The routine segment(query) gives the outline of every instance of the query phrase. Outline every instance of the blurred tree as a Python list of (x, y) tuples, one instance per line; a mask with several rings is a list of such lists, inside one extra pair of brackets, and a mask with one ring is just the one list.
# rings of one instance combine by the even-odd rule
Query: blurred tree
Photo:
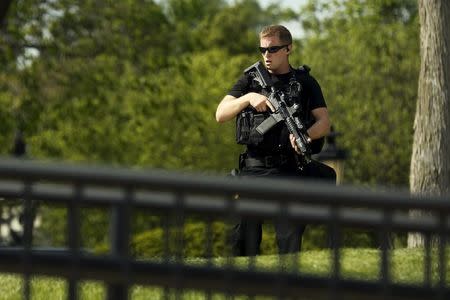
[(402, 1), (380, 0), (374, 1), (349, 0), (345, 1), (310, 1), (300, 16), (306, 30), (301, 56), (303, 62), (311, 65), (313, 73), (321, 83), (335, 128), (343, 133), (340, 141), (344, 147), (350, 150), (350, 156), (347, 162), (345, 180), (350, 183), (358, 184), (407, 186), (408, 170), (412, 139), (412, 125), (418, 70), (418, 35), (417, 8), (414, 1)]
[[(207, 22), (226, 7), (226, 1), (222, 0), (168, 0), (164, 6), (171, 24), (172, 24), (173, 36), (172, 40), (170, 41), (172, 50), (175, 55), (185, 54), (187, 52), (200, 51), (205, 49), (202, 42), (203, 37), (200, 31), (203, 23)], [(216, 28), (206, 28), (209, 30), (213, 30)]]
[(32, 1), (26, 0), (7, 2), (1, 4), (4, 5), (8, 4), (8, 15), (3, 21), (0, 31), (0, 115), (2, 122), (2, 134), (0, 134), (0, 144), (7, 146), (0, 149), (0, 153), (6, 154), (10, 149), (14, 134), (18, 129), (27, 131), (28, 127), (35, 121), (36, 117), (34, 113), (35, 106), (30, 99), (31, 94), (26, 85), (27, 79), (27, 68), (31, 59), (33, 58), (38, 48), (42, 47), (38, 40), (43, 34), (40, 26), (44, 23), (44, 11), (42, 8), (47, 1), (41, 1), (41, 4), (33, 6)]
[[(414, 124), (414, 141), (411, 162), (410, 184), (411, 192), (415, 194), (447, 195), (450, 191), (450, 91), (450, 29), (449, 25), (450, 13), (450, 2), (443, 0), (419, 0), (420, 28), (420, 59), (421, 63), (416, 113)], [(408, 237), (408, 247), (424, 246), (424, 236), (418, 233), (410, 233)], [(421, 211), (411, 211), (412, 216), (422, 215), (428, 213)]]
[(256, 50), (259, 43), (259, 38), (257, 34), (263, 26), (280, 22), (282, 20), (287, 21), (295, 19), (296, 15), (291, 9), (281, 9), (279, 6), (273, 5), (265, 9), (260, 6), (258, 1), (254, 0), (239, 1), (233, 6), (227, 7), (223, 9), (209, 20), (207, 18), (201, 25), (201, 29), (199, 30), (201, 43), (203, 43), (204, 48), (218, 48), (227, 50), (228, 54), (233, 55), (245, 54), (254, 55), (258, 52)]

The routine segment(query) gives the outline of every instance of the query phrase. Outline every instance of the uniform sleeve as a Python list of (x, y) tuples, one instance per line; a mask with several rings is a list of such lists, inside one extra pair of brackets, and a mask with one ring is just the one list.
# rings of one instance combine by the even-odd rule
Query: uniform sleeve
[(237, 98), (238, 98), (248, 93), (249, 89), (249, 78), (246, 74), (242, 74), (242, 75), (235, 84), (232, 88), (227, 94)]
[(327, 107), (321, 88), (319, 84), (315, 78), (311, 76), (308, 76), (307, 85), (310, 92), (310, 101), (309, 106), (311, 110), (322, 107)]

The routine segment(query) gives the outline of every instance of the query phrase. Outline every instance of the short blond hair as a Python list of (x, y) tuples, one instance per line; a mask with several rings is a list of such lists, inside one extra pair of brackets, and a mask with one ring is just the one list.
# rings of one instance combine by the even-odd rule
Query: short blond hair
[(263, 28), (260, 33), (260, 38), (277, 36), (282, 43), (288, 45), (292, 44), (292, 36), (289, 30), (285, 27), (281, 25), (270, 25)]

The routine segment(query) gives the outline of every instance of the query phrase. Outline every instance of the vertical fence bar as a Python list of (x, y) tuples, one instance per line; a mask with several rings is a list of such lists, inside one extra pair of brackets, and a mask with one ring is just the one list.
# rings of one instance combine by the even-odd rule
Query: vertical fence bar
[[(125, 269), (125, 274), (122, 275), (127, 277), (129, 250), (130, 218), (131, 211), (130, 206), (131, 204), (132, 192), (131, 188), (127, 187), (124, 192), (125, 192), (124, 198), (117, 204), (113, 205), (111, 213), (112, 217), (110, 227), (111, 225), (110, 233), (111, 251), (111, 255), (117, 259), (123, 272)], [(128, 299), (128, 284), (123, 282), (119, 283), (108, 283), (107, 290), (107, 296), (108, 300), (115, 300)]]
[(427, 231), (424, 235), (425, 241), (424, 239), (425, 246), (424, 244), (425, 247), (424, 252), (425, 250), (424, 257), (424, 286), (428, 288), (431, 287), (431, 267), (432, 263), (431, 250), (431, 234)]
[[(4, 224), (10, 223), (8, 219), (4, 219), (4, 207), (2, 202), (1, 201), (5, 201), (2, 199), (0, 199), (0, 248), (1, 247), (7, 244), (4, 242), (3, 235), (3, 228)], [(8, 216), (7, 218), (9, 218)]]
[(443, 211), (439, 215), (439, 236), (438, 240), (439, 246), (438, 250), (439, 260), (439, 272), (438, 295), (438, 300), (445, 300), (446, 282), (446, 249), (445, 247), (447, 238), (446, 233), (446, 215)]
[[(162, 255), (163, 263), (167, 269), (169, 268), (170, 258), (170, 247), (169, 243), (170, 239), (170, 215), (168, 211), (164, 210), (160, 219), (160, 225), (162, 229), (163, 235), (162, 239), (163, 241), (163, 251)], [(169, 289), (167, 285), (163, 287), (163, 298), (164, 300), (168, 300), (169, 298)]]
[(71, 263), (72, 261), (71, 270), (72, 268), (70, 279), (69, 277), (68, 295), (69, 300), (76, 300), (78, 297), (78, 287), (79, 271), (78, 269), (80, 257), (80, 230), (81, 226), (80, 203), (82, 196), (83, 186), (78, 183), (74, 183), (74, 197), (71, 198), (68, 204), (68, 219), (67, 230), (68, 238), (67, 240), (71, 257)]
[[(245, 243), (245, 251), (248, 255), (248, 260), (247, 271), (254, 272), (256, 265), (256, 258), (259, 253), (260, 255), (260, 243), (257, 242), (260, 233), (262, 237), (262, 221), (256, 216), (253, 215), (249, 217), (245, 217), (245, 221), (242, 221), (246, 223), (244, 227)], [(258, 226), (261, 233), (257, 232)], [(250, 296), (250, 300), (253, 298)]]
[(205, 248), (205, 257), (207, 260), (207, 264), (208, 266), (212, 266), (212, 260), (214, 256), (213, 249), (214, 239), (213, 234), (214, 236), (213, 227), (213, 222), (212, 217), (208, 215), (205, 222), (206, 223), (205, 234), (206, 247)]
[(234, 279), (232, 273), (234, 266), (235, 261), (233, 257), (233, 233), (234, 235), (233, 229), (235, 225), (234, 222), (239, 219), (237, 212), (237, 202), (239, 198), (239, 194), (225, 194), (226, 208), (226, 215), (228, 219), (226, 223), (227, 223), (228, 229), (227, 238), (228, 246), (224, 274), (224, 279), (226, 288), (224, 292), (226, 299), (230, 299), (234, 296), (233, 291), (233, 281)]
[[(291, 268), (289, 272), (290, 273), (294, 275), (300, 275), (300, 255), (302, 251), (302, 248), (301, 250), (303, 244), (302, 240), (305, 232), (306, 226), (304, 222), (305, 221), (293, 221), (297, 227), (297, 229), (301, 229), (301, 234), (299, 238), (299, 240), (300, 246), (299, 251), (297, 251), (291, 255), (290, 268)], [(286, 208), (286, 213), (288, 213), (289, 209), (288, 205)]]
[[(206, 267), (212, 268), (213, 264), (212, 260), (214, 256), (213, 250), (214, 238), (214, 233), (212, 223), (213, 225), (213, 220), (211, 216), (209, 214), (206, 218), (205, 222), (206, 226), (205, 231), (205, 238), (206, 244), (204, 256), (205, 257), (207, 261), (206, 265), (208, 266)], [(205, 292), (205, 299), (207, 300), (211, 300), (212, 298), (212, 291), (208, 289), (205, 289), (204, 294)]]
[(330, 299), (334, 299), (337, 300), (341, 298), (338, 292), (339, 287), (340, 273), (340, 262), (341, 254), (340, 256), (341, 238), (341, 232), (339, 216), (339, 206), (335, 205), (331, 205), (330, 226), (330, 231), (332, 235), (333, 243), (332, 248), (333, 252), (332, 275), (330, 282)]
[(162, 236), (163, 244), (163, 251), (162, 256), (163, 254), (163, 260), (164, 264), (165, 264), (167, 268), (169, 263), (171, 253), (170, 244), (169, 245), (170, 239), (170, 234), (171, 236), (170, 229), (170, 214), (166, 211), (164, 211), (160, 219), (160, 222), (163, 233), (163, 238)]
[[(286, 284), (285, 280), (286, 266), (286, 253), (280, 253), (280, 249), (278, 249), (278, 270), (275, 271), (279, 273), (278, 278), (276, 283), (277, 293), (278, 299), (284, 299), (285, 295), (285, 290)], [(278, 226), (285, 227), (285, 230), (292, 226), (291, 221), (288, 217), (287, 203), (284, 201), (281, 202), (279, 202), (279, 209), (277, 218)]]
[(185, 216), (184, 205), (185, 195), (181, 192), (177, 192), (175, 196), (176, 196), (176, 205), (174, 214), (175, 220), (176, 235), (175, 240), (175, 259), (174, 278), (175, 296), (176, 300), (181, 299), (182, 291), (182, 282), (183, 278), (182, 267), (184, 263), (184, 246), (185, 248), (184, 239), (184, 230)]
[(23, 233), (23, 248), (24, 250), (22, 259), (24, 274), (24, 283), (23, 295), (25, 300), (31, 299), (31, 278), (30, 271), (32, 267), (31, 264), (32, 239), (33, 229), (32, 204), (31, 194), (32, 190), (32, 182), (24, 181), (24, 188), (23, 197), (24, 203), (23, 222), (24, 226)]
[(125, 186), (124, 217), (124, 222), (122, 232), (124, 236), (121, 243), (123, 248), (121, 258), (122, 256), (121, 266), (122, 264), (122, 271), (124, 278), (125, 293), (127, 298), (129, 297), (131, 289), (130, 288), (133, 282), (133, 275), (130, 269), (130, 250), (131, 228), (131, 224), (132, 214), (134, 202), (134, 189), (130, 186)]
[(387, 209), (383, 209), (383, 221), (381, 233), (381, 262), (380, 271), (381, 279), (380, 283), (381, 287), (381, 293), (383, 298), (386, 299), (390, 296), (390, 292), (389, 287), (390, 279), (389, 264), (390, 266), (389, 247), (389, 234), (391, 231), (391, 225), (392, 217), (391, 212)]

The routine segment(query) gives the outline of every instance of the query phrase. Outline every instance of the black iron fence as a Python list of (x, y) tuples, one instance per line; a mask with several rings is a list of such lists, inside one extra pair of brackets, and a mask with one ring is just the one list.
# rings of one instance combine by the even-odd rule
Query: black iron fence
[[(311, 182), (261, 179), (244, 180), (195, 174), (76, 166), (72, 165), (14, 160), (0, 160), (0, 204), (8, 199), (21, 199), (24, 209), (22, 245), (17, 247), (0, 247), (0, 273), (19, 273), (24, 279), (23, 298), (31, 299), (30, 278), (36, 275), (46, 275), (64, 278), (68, 283), (68, 299), (79, 298), (78, 283), (82, 280), (99, 280), (107, 284), (107, 299), (130, 299), (130, 289), (136, 285), (149, 285), (163, 288), (162, 298), (183, 298), (184, 290), (197, 290), (200, 298), (211, 299), (222, 294), (223, 299), (236, 296), (263, 296), (280, 299), (450, 299), (446, 271), (447, 265), (446, 248), (449, 229), (450, 198), (414, 197), (405, 192), (379, 192), (346, 187), (338, 187)], [(274, 268), (260, 267), (255, 257), (244, 260), (233, 259), (226, 250), (221, 258), (213, 257), (211, 225), (215, 220), (230, 222), (241, 216), (270, 219), (281, 219), (304, 224), (326, 224), (333, 234), (333, 246), (330, 250), (331, 266), (329, 273), (320, 275), (305, 272), (299, 267), (299, 254), (279, 256)], [(342, 231), (343, 227), (364, 228), (378, 232), (380, 239), (379, 277), (368, 279), (344, 276), (341, 268), (342, 244)], [(425, 241), (423, 267), (423, 281), (418, 283), (399, 282), (392, 277), (390, 238), (394, 232), (417, 232), (423, 234)], [(60, 249), (45, 249), (33, 246), (33, 205), (42, 201), (67, 207), (67, 246)], [(139, 260), (130, 253), (131, 212), (136, 209), (157, 212), (162, 216), (164, 255)], [(111, 210), (109, 253), (97, 254), (81, 247), (80, 212), (83, 207), (100, 207)], [(190, 213), (203, 218), (206, 225), (203, 259), (186, 259), (183, 254), (184, 241), (182, 229)], [(412, 209), (429, 212), (414, 219), (408, 214)], [(431, 274), (437, 270), (437, 277)]]

